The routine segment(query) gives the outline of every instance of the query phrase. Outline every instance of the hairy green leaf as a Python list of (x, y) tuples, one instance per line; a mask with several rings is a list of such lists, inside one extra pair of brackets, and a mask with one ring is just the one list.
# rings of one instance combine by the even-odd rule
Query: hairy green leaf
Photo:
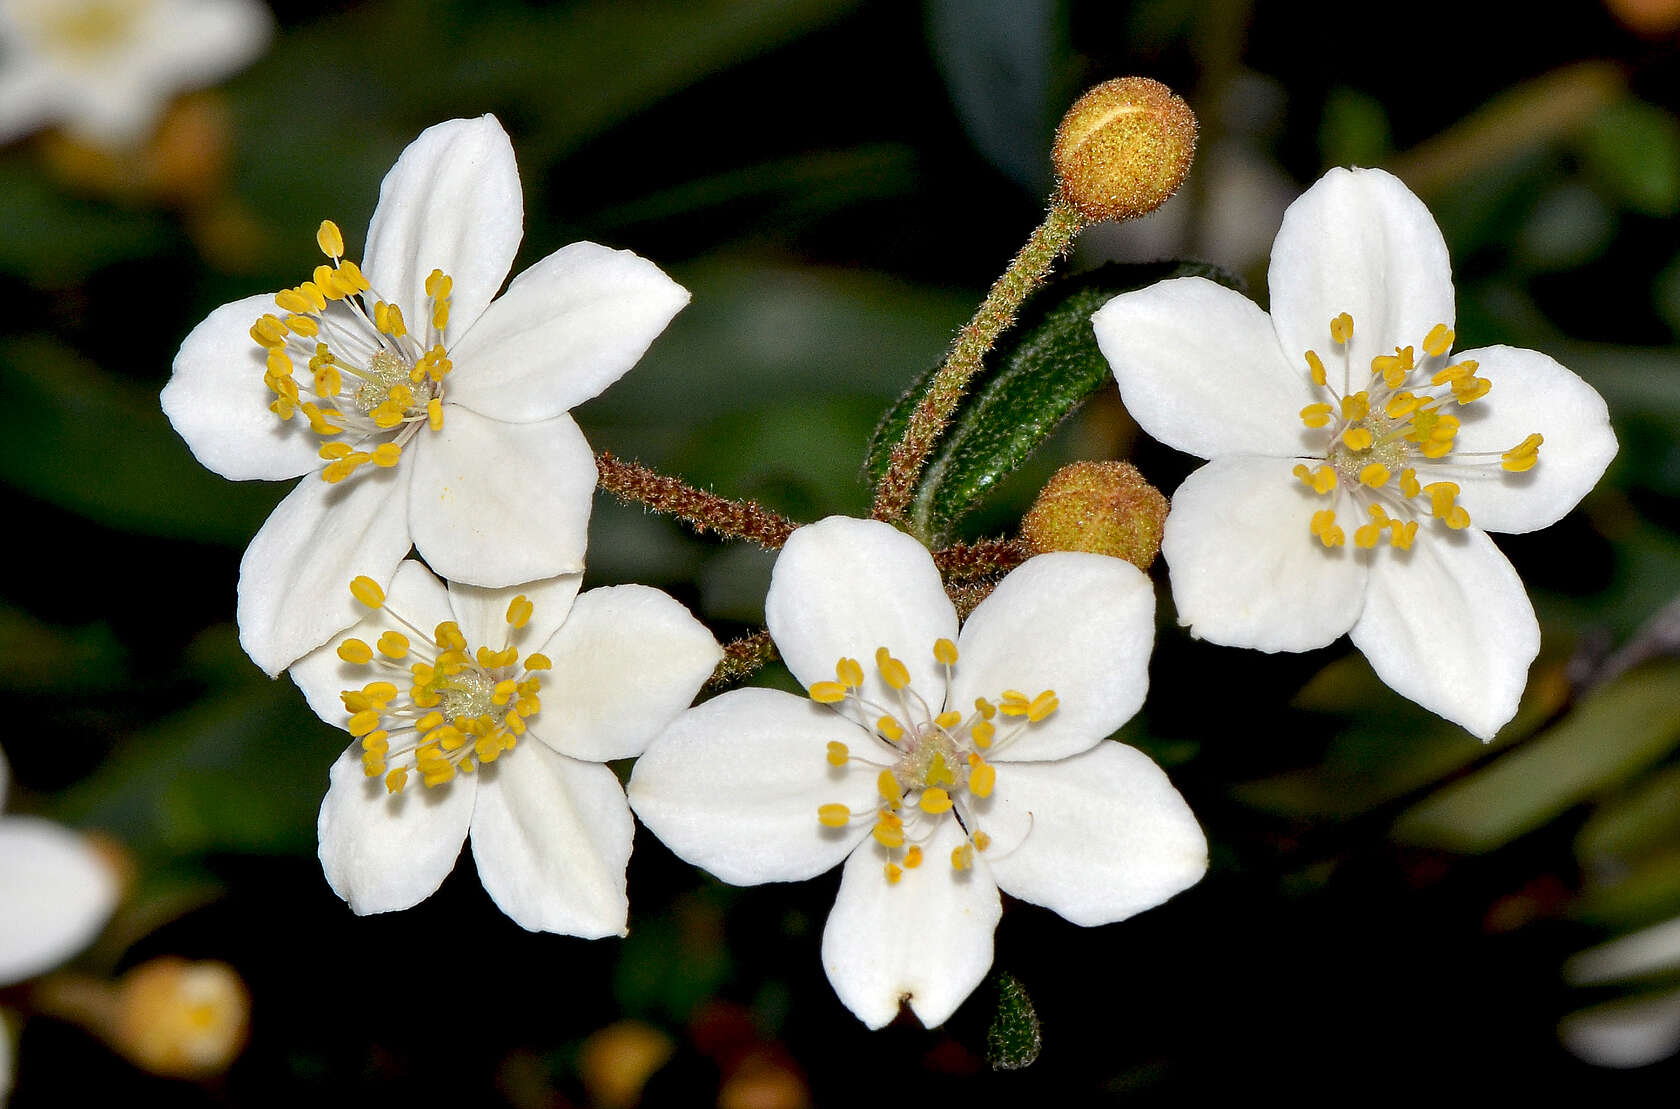
[(1015, 977), (1007, 973), (1000, 973), (998, 979), (998, 1007), (986, 1037), (988, 1061), (994, 1070), (1018, 1070), (1029, 1066), (1037, 1059), (1042, 1047), (1042, 1031), (1035, 1009), (1025, 989)]

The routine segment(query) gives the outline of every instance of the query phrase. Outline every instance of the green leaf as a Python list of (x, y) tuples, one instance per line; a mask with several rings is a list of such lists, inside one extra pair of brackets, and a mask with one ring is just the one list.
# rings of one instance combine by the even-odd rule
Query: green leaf
[(1469, 853), (1489, 851), (1540, 827), (1582, 801), (1616, 787), (1667, 755), (1680, 741), (1680, 663), (1671, 661), (1638, 669), (1587, 696), (1555, 726), (1477, 772), (1445, 788), (1403, 814), (1393, 830), (1397, 839)]
[(1670, 216), (1680, 210), (1680, 121), (1663, 108), (1630, 97), (1611, 104), (1598, 113), (1585, 133), (1583, 154), (1588, 167), (1629, 209), (1651, 216)]
[(1630, 858), (1646, 852), (1654, 846), (1680, 843), (1680, 765), (1661, 771), (1638, 783), (1626, 796), (1604, 806), (1584, 824), (1576, 839), (1576, 855), (1584, 864), (1593, 865), (1606, 860)]
[(38, 171), (10, 164), (0, 168), (0, 208), (6, 215), (0, 222), (0, 272), (18, 275), (39, 286), (54, 289), (76, 284), (91, 273), (106, 266), (159, 253), (169, 246), (173, 237), (169, 225), (156, 213), (126, 209), (76, 196), (40, 177)]
[(1614, 876), (1589, 888), (1572, 909), (1573, 916), (1588, 923), (1617, 930), (1638, 928), (1672, 918), (1680, 911), (1680, 849), (1671, 849), (1645, 859), (1630, 869), (1615, 872)]
[(27, 338), (0, 341), (0, 389), (9, 399), (0, 416), (0, 436), (9, 446), (0, 455), (0, 480), (33, 496), (115, 528), (152, 535), (243, 544), (249, 540), (285, 489), (264, 482), (232, 483), (200, 467), (166, 419), (153, 392), (104, 373), (49, 339)]
[[(1112, 382), (1111, 370), (1097, 346), (1089, 317), (1112, 297), (1171, 278), (1197, 276), (1237, 289), (1237, 279), (1213, 266), (1182, 261), (1134, 265), (1113, 264), (1049, 284), (1030, 300), (1017, 326), (1006, 333), (971, 386), (951, 426), (931, 456), (909, 513), (917, 532), (933, 541), (943, 541), (954, 524), (1032, 454), (1050, 433), (1093, 393)], [(877, 428), (868, 456), (869, 472), (877, 481), (932, 373), (928, 373), (888, 411)]]
[(1387, 113), (1381, 101), (1367, 93), (1347, 86), (1337, 86), (1327, 96), (1319, 132), (1322, 160), (1325, 166), (1378, 165), (1387, 160), (1392, 150), (1392, 137)]
[(994, 1070), (1017, 1070), (1030, 1066), (1039, 1056), (1042, 1046), (1042, 1030), (1034, 1007), (1025, 989), (1013, 975), (1000, 972), (998, 979), (998, 1007), (986, 1035), (987, 1059)]

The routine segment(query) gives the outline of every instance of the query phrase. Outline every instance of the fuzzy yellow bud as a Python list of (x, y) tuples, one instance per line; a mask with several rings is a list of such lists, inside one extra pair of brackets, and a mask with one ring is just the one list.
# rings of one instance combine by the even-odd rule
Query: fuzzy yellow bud
[(1146, 571), (1158, 554), (1169, 501), (1127, 462), (1102, 462), (1078, 462), (1062, 468), (1047, 482), (1021, 523), (1021, 537), (1035, 554), (1053, 551), (1085, 551), (1126, 559)]
[(1052, 154), (1061, 200), (1076, 210), (1086, 222), (1129, 219), (1152, 211), (1172, 196), (1186, 177), (1194, 158), (1198, 124), (1188, 105), (1165, 85), (1145, 77), (1123, 77), (1104, 82), (1085, 93), (1068, 111), (1058, 128)]
[(251, 1005), (248, 992), (239, 975), (228, 964), (212, 961), (192, 962), (176, 957), (160, 957), (131, 970), (119, 984), (116, 1018), (109, 1037), (114, 1047), (148, 1072), (171, 1077), (199, 1077), (224, 1071), (245, 1045)]

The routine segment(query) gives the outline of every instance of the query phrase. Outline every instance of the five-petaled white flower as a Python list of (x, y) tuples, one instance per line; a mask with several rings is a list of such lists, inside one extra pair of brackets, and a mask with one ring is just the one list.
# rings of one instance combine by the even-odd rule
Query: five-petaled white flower
[(1088, 553), (1052, 553), (1033, 558), (1007, 576), (961, 627), (928, 550), (888, 524), (835, 517), (797, 530), (778, 557), (765, 607), (770, 631), (790, 671), (810, 689), (812, 701), (764, 688), (731, 691), (682, 715), (652, 744), (633, 770), (628, 792), (637, 815), (678, 855), (733, 884), (809, 879), (846, 859), (840, 889), (821, 944), (824, 966), (842, 1002), (871, 1028), (893, 1021), (904, 999), (927, 1027), (943, 1023), (990, 968), (1000, 889), (1085, 926), (1118, 921), (1162, 902), (1197, 881), (1207, 868), (1206, 841), (1193, 815), (1159, 768), (1137, 750), (1104, 739), (1135, 713), (1144, 699), (1153, 633), (1154, 595), (1146, 577), (1127, 562)]
[(357, 601), (373, 609), (337, 647), (324, 646), (291, 667), (292, 676), (317, 714), (358, 738), (334, 765), (319, 818), (320, 856), (330, 886), (360, 915), (408, 908), (432, 894), (449, 872), (469, 831), (480, 880), (502, 911), (526, 929), (592, 937), (626, 932), (626, 875), (634, 824), (620, 782), (604, 761), (634, 756), (690, 702), (722, 656), (715, 639), (679, 603), (658, 590), (630, 584), (578, 593), (581, 575), (571, 574), (500, 591), (442, 583), (417, 561), (400, 564), (387, 594), (365, 576), (350, 587)]
[(206, 85), (245, 66), (268, 44), (273, 21), (266, 7), (255, 0), (0, 0), (0, 142), (13, 139), (43, 126), (59, 123), (78, 138), (107, 147), (126, 148), (145, 140), (170, 96), (179, 91)]
[(310, 473), (277, 508), (244, 554), (239, 583), (238, 619), (242, 644), (264, 671), (275, 674), (358, 618), (341, 586), (355, 574), (386, 582), (412, 546), (446, 580), (497, 588), (581, 570), (596, 472), (593, 453), (568, 411), (625, 374), (688, 299), (688, 293), (642, 257), (583, 241), (560, 249), (524, 272), (493, 302), (522, 238), (522, 197), (511, 142), (493, 116), (432, 126), (407, 148), (383, 183), (360, 267), (346, 258), (339, 228), (324, 222), (316, 238), (331, 261), (298, 287), (223, 305), (186, 337), (161, 400), (168, 417), (204, 465), (227, 478), (280, 480)]
[(1454, 292), (1445, 242), (1426, 208), (1399, 180), (1381, 170), (1332, 170), (1289, 208), (1274, 244), (1269, 271), (1271, 315), (1236, 293), (1201, 278), (1176, 279), (1114, 298), (1092, 320), (1128, 408), (1146, 431), (1169, 446), (1210, 460), (1177, 489), (1162, 540), (1180, 620), (1199, 638), (1269, 651), (1299, 651), (1325, 646), (1347, 632), (1387, 685), (1486, 740), (1513, 715), (1539, 644), (1539, 627), (1519, 577), (1485, 532), (1527, 533), (1558, 521), (1593, 487), (1617, 451), (1605, 403), (1589, 385), (1543, 353), (1501, 345), (1453, 353)]
[[(53, 822), (34, 816), (7, 816), (0, 819), (0, 987), (32, 977), (57, 966), (89, 944), (103, 926), (117, 903), (119, 889), (115, 874), (83, 837)], [(10, 773), (5, 760), (0, 753), (0, 802), (4, 801)]]

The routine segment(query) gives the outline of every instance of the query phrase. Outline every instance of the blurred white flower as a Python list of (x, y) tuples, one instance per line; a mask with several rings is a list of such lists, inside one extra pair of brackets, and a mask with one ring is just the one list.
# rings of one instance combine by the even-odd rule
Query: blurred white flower
[(766, 689), (734, 690), (684, 714), (655, 740), (633, 770), (628, 792), (637, 814), (677, 855), (736, 885), (806, 879), (845, 861), (840, 889), (822, 939), (823, 966), (841, 1001), (872, 1029), (894, 1020), (903, 999), (930, 1028), (945, 1021), (990, 968), (1000, 889), (1085, 926), (1118, 921), (1162, 902), (1197, 881), (1207, 868), (1206, 841), (1193, 815), (1159, 768), (1137, 750), (1103, 740), (1134, 714), (1145, 697), (1155, 601), (1147, 577), (1122, 560), (1080, 552), (1035, 556), (1005, 578), (961, 628), (930, 555), (919, 542), (883, 523), (836, 517), (797, 530), (778, 557), (765, 607), (769, 629), (790, 671), (809, 688), (812, 700)]
[(108, 148), (127, 148), (144, 141), (174, 93), (207, 85), (244, 67), (264, 50), (272, 34), (272, 16), (258, 0), (0, 0), (0, 141), (8, 141), (44, 126), (59, 125), (79, 139)]
[(1445, 244), (1427, 209), (1395, 177), (1378, 170), (1332, 170), (1291, 206), (1274, 243), (1269, 274), (1271, 315), (1233, 291), (1201, 278), (1175, 279), (1117, 297), (1093, 316), (1093, 326), (1129, 410), (1147, 432), (1168, 445), (1209, 460), (1176, 491), (1162, 540), (1180, 620), (1199, 638), (1269, 651), (1307, 651), (1348, 633), (1382, 679), (1400, 693), (1487, 740), (1513, 715), (1539, 644), (1539, 628), (1522, 582), (1486, 532), (1529, 532), (1558, 521), (1594, 486), (1617, 450), (1605, 403), (1587, 383), (1542, 353), (1500, 345), (1453, 354), (1454, 292)]
[(501, 910), (525, 929), (591, 937), (624, 934), (627, 916), (626, 875), (634, 824), (619, 781), (605, 761), (634, 756), (693, 699), (722, 656), (714, 638), (681, 605), (660, 591), (632, 584), (578, 593), (581, 575), (572, 574), (499, 591), (442, 583), (418, 562), (405, 560), (397, 569), (387, 596), (365, 577), (352, 586), (358, 599), (376, 607), (338, 647), (324, 646), (292, 666), (292, 676), (320, 717), (358, 738), (335, 764), (319, 818), (320, 856), (329, 884), (360, 915), (408, 908), (431, 895), (449, 872), (469, 831), (480, 880)]
[(339, 228), (324, 222), (316, 238), (331, 262), (298, 287), (219, 307), (185, 339), (161, 399), (165, 412), (203, 465), (227, 478), (281, 480), (308, 474), (257, 533), (241, 564), (238, 611), (241, 642), (254, 661), (272, 676), (358, 618), (341, 584), (360, 573), (384, 585), (413, 545), (439, 575), (456, 582), (497, 588), (582, 570), (596, 471), (593, 453), (568, 411), (628, 372), (689, 296), (651, 263), (631, 253), (580, 241), (558, 250), (523, 273), (494, 301), (523, 236), (523, 197), (510, 140), (493, 116), (442, 123), (423, 132), (386, 176), (367, 235), (363, 267), (346, 259)]
[[(1559, 1024), (1560, 1039), (1571, 1052), (1594, 1065), (1621, 1068), (1644, 1066), (1668, 1058), (1680, 1050), (1680, 991), (1670, 990), (1601, 1003), (1568, 1015)], [(1641, 980), (1662, 981), (1680, 970), (1680, 917), (1614, 939), (1574, 955), (1564, 966), (1563, 975), (1570, 984), (1587, 988)]]

